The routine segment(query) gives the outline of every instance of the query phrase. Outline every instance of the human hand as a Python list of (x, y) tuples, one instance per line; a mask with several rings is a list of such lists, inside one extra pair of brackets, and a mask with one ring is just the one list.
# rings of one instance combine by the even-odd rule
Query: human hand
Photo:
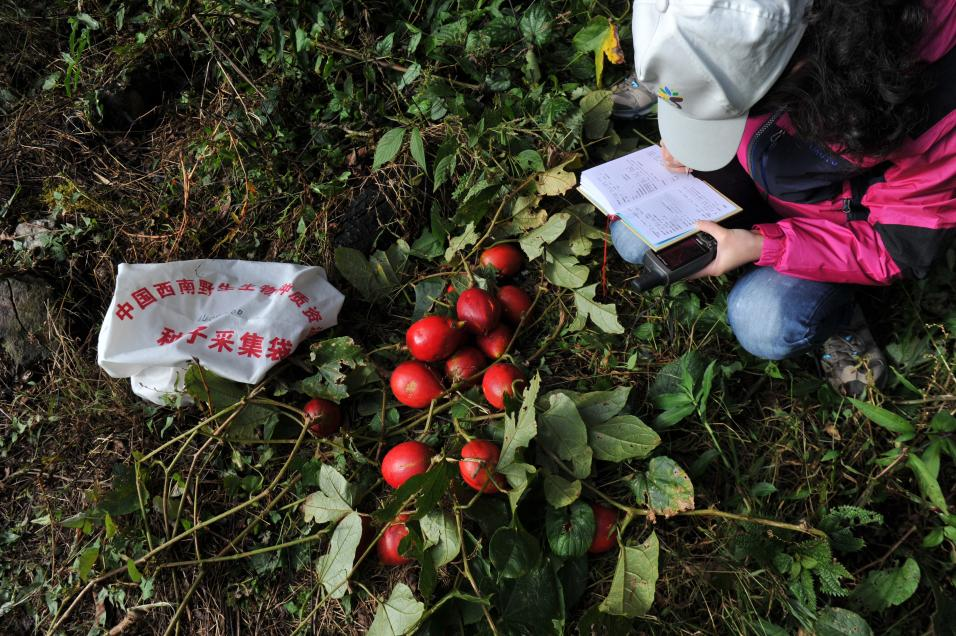
[(685, 166), (673, 157), (666, 147), (666, 146), (662, 140), (660, 144), (663, 162), (664, 165), (667, 170), (672, 172), (684, 174), (690, 174), (693, 170)]
[(744, 264), (753, 262), (759, 259), (762, 251), (763, 237), (760, 233), (741, 229), (728, 229), (710, 221), (697, 221), (697, 229), (710, 235), (717, 241), (717, 249), (716, 258), (704, 268), (690, 277), (692, 279), (708, 276), (718, 276), (737, 268)]

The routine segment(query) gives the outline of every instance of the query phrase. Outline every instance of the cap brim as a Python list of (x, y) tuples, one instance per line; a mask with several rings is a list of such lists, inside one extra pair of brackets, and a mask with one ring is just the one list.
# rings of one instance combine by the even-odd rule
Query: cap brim
[(677, 161), (690, 168), (700, 171), (711, 171), (719, 169), (728, 164), (734, 157), (742, 138), (747, 117), (746, 113), (737, 118), (718, 120), (699, 120), (688, 117), (679, 109), (659, 99), (658, 110), (658, 124), (661, 137), (668, 150)]

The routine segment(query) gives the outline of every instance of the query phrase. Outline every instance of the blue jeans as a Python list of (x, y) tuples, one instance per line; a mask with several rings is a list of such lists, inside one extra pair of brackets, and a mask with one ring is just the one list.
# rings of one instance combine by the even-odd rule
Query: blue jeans
[[(745, 273), (737, 280), (728, 298), (728, 321), (737, 339), (743, 348), (755, 356), (766, 359), (778, 360), (793, 356), (823, 342), (850, 322), (855, 306), (852, 287), (848, 285), (805, 280), (781, 274), (769, 267), (756, 267)], [(642, 262), (648, 247), (619, 221), (611, 224), (611, 237), (615, 248), (624, 260), (634, 264)]]

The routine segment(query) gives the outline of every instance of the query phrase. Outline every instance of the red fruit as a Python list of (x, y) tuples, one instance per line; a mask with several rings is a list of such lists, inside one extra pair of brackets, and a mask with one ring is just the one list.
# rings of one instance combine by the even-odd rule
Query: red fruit
[(408, 361), (400, 364), (392, 373), (390, 380), (391, 389), (396, 398), (402, 403), (413, 408), (423, 408), (429, 406), (432, 400), (438, 397), (443, 391), (440, 379), (430, 367), (422, 362), (416, 361)]
[(431, 449), (425, 444), (415, 441), (407, 441), (397, 445), (388, 451), (382, 461), (381, 470), (384, 479), (392, 488), (398, 488), (410, 478), (416, 475), (425, 473), (428, 469), (432, 455)]
[(457, 315), (459, 319), (467, 323), (469, 329), (478, 334), (486, 334), (499, 324), (501, 313), (501, 306), (498, 300), (485, 291), (479, 288), (471, 288), (462, 292), (459, 297), (456, 306)]
[[(506, 363), (498, 363), (493, 365), (485, 372), (482, 383), (483, 392), (487, 400), (491, 405), (500, 410), (504, 408), (504, 395), (514, 395), (515, 391), (523, 387), (525, 383), (524, 373), (514, 365)], [(517, 381), (517, 387), (514, 386)]]
[[(445, 361), (444, 368), (446, 376), (452, 384), (456, 384), (480, 372), (487, 365), (487, 359), (481, 351), (474, 347), (469, 346), (461, 349), (455, 353)], [(472, 381), (469, 386), (473, 385), (476, 381)]]
[(402, 565), (412, 560), (401, 555), (398, 549), (402, 539), (409, 533), (408, 529), (403, 522), (407, 520), (409, 516), (408, 514), (401, 514), (385, 529), (376, 546), (380, 562), (385, 565), (396, 566)]
[(518, 287), (511, 285), (499, 287), (497, 297), (503, 309), (505, 316), (514, 324), (518, 324), (523, 316), (532, 307), (532, 302), (525, 292)]
[(483, 251), (480, 257), (479, 261), (482, 266), (486, 266), (490, 265), (498, 271), (499, 276), (509, 277), (517, 274), (521, 269), (524, 259), (521, 250), (512, 244), (502, 244), (494, 246)]
[(330, 401), (319, 398), (314, 398), (305, 404), (303, 408), (305, 415), (305, 419), (311, 433), (318, 437), (327, 437), (337, 432), (341, 424), (341, 412), (338, 405)]
[(477, 491), (485, 493), (492, 493), (499, 492), (499, 486), (504, 486), (504, 475), (499, 475), (494, 473), (500, 454), (498, 446), (491, 442), (484, 440), (472, 440), (463, 447), (461, 453), (462, 458), (459, 462), (459, 469), (465, 483)]
[(594, 514), (596, 525), (595, 534), (588, 552), (592, 554), (604, 553), (617, 545), (617, 533), (616, 529), (617, 513), (613, 510), (605, 506), (592, 503), (591, 506)]
[(406, 343), (411, 354), (415, 359), (426, 362), (433, 362), (445, 359), (457, 349), (463, 339), (465, 334), (458, 324), (450, 318), (438, 316), (427, 316), (414, 323), (408, 330), (406, 334)]
[(513, 330), (507, 325), (503, 324), (499, 324), (496, 328), (486, 335), (480, 336), (476, 339), (476, 343), (483, 353), (492, 359), (496, 359), (505, 354), (513, 336)]

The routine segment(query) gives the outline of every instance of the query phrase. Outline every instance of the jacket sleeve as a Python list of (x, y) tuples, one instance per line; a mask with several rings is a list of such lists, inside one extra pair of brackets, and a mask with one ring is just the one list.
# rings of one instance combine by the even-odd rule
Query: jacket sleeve
[(754, 227), (766, 238), (758, 265), (770, 266), (784, 274), (811, 280), (885, 286), (898, 277), (921, 278), (926, 276), (932, 263), (956, 235), (956, 110), (930, 131), (903, 148), (900, 157), (885, 173), (885, 181), (871, 186), (861, 202), (871, 211), (866, 221), (839, 222), (822, 218), (796, 217)]

